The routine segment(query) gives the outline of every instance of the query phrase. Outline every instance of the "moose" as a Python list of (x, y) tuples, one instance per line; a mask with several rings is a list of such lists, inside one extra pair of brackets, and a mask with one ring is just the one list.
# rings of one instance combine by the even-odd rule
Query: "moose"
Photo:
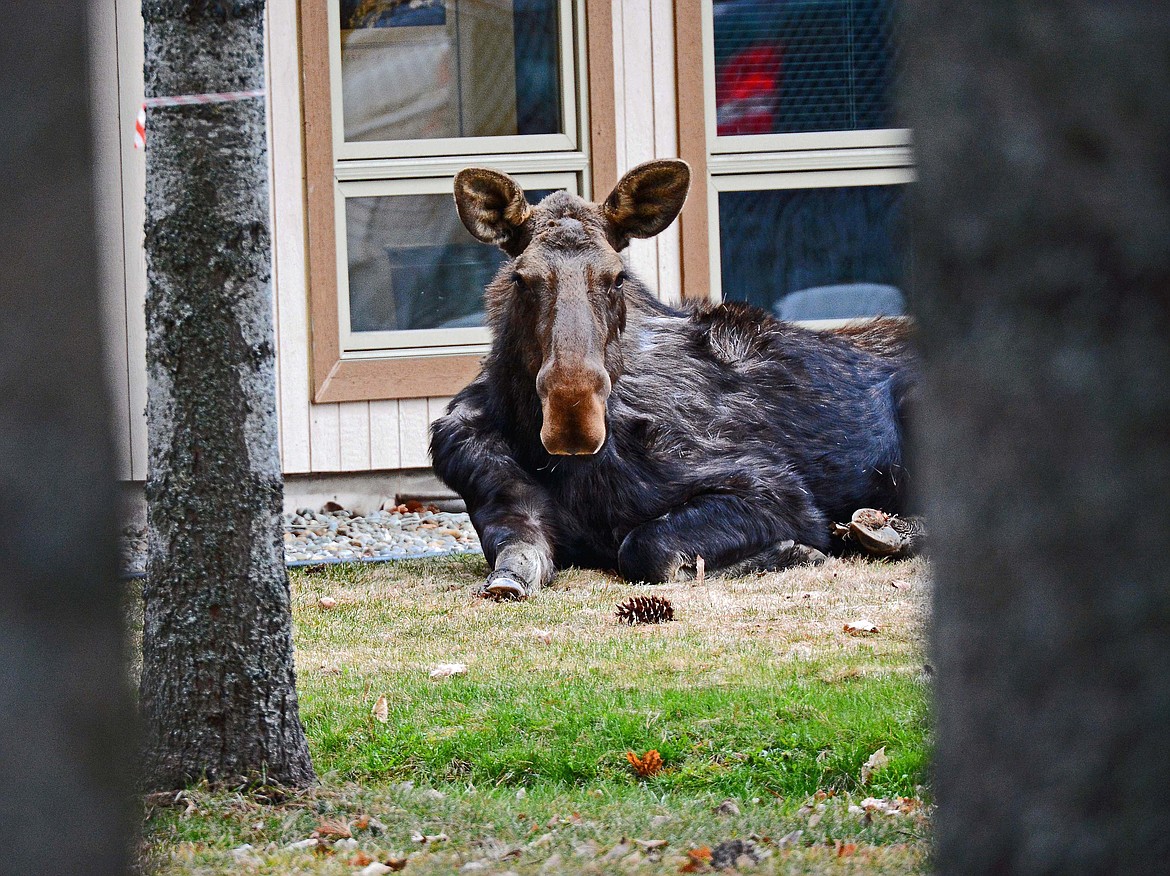
[(457, 395), (431, 429), (431, 454), (437, 474), (464, 499), (492, 571), (476, 592), (497, 599), (524, 599), (550, 583), (557, 569), (572, 566), (613, 570), (632, 582), (658, 583), (692, 578), (701, 561), (707, 573), (733, 575), (822, 561), (830, 547), (830, 524), (865, 506), (899, 512), (908, 488), (903, 456), (906, 409), (915, 385), (915, 359), (908, 330), (899, 320), (882, 320), (823, 333), (780, 321), (756, 308), (736, 303), (675, 308), (663, 303), (631, 272), (620, 254), (632, 238), (650, 238), (667, 228), (684, 206), (691, 170), (680, 160), (654, 160), (631, 169), (600, 205), (557, 191), (533, 206), (516, 180), (492, 169), (467, 168), (454, 178), (458, 216), (473, 236), (510, 256), (484, 291), (493, 342), (479, 376)]

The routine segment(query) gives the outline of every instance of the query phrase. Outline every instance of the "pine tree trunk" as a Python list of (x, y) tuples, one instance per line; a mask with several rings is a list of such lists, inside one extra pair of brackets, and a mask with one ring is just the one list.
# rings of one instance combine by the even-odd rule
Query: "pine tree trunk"
[(0, 505), (5, 519), (0, 526), (0, 873), (14, 876), (77, 869), (100, 876), (128, 873), (136, 808), (132, 801), (134, 738), (123, 591), (116, 581), (116, 495), (110, 412), (105, 381), (93, 196), (94, 186), (86, 48), (89, 36), (84, 3), (7, 2), (0, 10), (0, 94), (4, 95), (4, 131), (0, 135)]
[(1033, 873), (1086, 874), (1163, 872), (1170, 854), (1170, 811), (1162, 801), (1170, 781), (1170, 381), (1170, 18), (1159, 4), (1081, 0), (1060, 4), (911, 2), (906, 3), (911, 71), (905, 97), (920, 169), (915, 195), (916, 309), (928, 377), (922, 413), (922, 453), (937, 577), (934, 645), (937, 669), (937, 868), (943, 874)]
[[(302, 787), (315, 779), (298, 713), (293, 662), (289, 590), (282, 549), (282, 481), (277, 440), (264, 100), (254, 99), (219, 104), (151, 109), (148, 115), (146, 233), (147, 266), (148, 466), (147, 497), (150, 530), (141, 688), (146, 786), (172, 789), (202, 778), (214, 781), (261, 780)], [(264, 88), (262, 0), (145, 0), (147, 97)]]

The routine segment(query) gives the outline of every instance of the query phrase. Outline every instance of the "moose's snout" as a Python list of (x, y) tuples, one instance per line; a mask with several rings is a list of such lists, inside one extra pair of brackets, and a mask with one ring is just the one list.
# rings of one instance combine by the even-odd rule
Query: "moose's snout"
[(538, 393), (541, 399), (543, 420), (540, 435), (542, 443), (548, 453), (555, 455), (592, 455), (600, 450), (606, 440), (606, 402), (611, 388), (610, 379), (604, 370), (582, 366), (567, 373), (559, 369), (543, 369), (537, 380)]

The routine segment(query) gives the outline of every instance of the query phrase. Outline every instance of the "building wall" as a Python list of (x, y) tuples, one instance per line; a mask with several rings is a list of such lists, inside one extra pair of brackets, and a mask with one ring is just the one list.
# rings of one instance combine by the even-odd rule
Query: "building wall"
[[(286, 474), (378, 471), (428, 467), (427, 431), (450, 399), (441, 398), (312, 404), (300, 59), (297, 0), (270, 0), (267, 6), (270, 156), (278, 394), (283, 465)], [(145, 264), (142, 249), (144, 153), (132, 148), (133, 123), (142, 99), (142, 28), (139, 0), (92, 0), (95, 40), (94, 87), (97, 112), (103, 246), (102, 257), (113, 396), (118, 413), (121, 480), (142, 480), (146, 477), (144, 320)], [(618, 173), (651, 158), (677, 156), (673, 0), (626, 0), (612, 4)], [(634, 269), (671, 301), (679, 298), (679, 238), (676, 226), (651, 241), (633, 240), (629, 256)]]

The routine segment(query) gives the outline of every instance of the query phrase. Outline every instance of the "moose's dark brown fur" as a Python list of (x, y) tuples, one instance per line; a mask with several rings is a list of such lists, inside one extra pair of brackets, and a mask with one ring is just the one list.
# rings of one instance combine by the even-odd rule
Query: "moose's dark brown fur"
[(904, 325), (890, 320), (834, 333), (819, 333), (775, 320), (756, 308), (735, 304), (679, 310), (660, 303), (626, 268), (619, 254), (631, 238), (657, 235), (679, 214), (689, 185), (689, 168), (681, 161), (654, 161), (631, 170), (600, 206), (563, 192), (530, 206), (516, 181), (495, 171), (468, 168), (455, 178), (459, 214), (472, 234), (512, 255), (485, 292), (494, 342), (481, 374), (457, 396), (432, 429), (431, 455), (438, 475), (464, 497), (492, 570), (481, 591), (493, 596), (522, 598), (550, 582), (557, 568), (572, 565), (616, 570), (631, 581), (662, 582), (692, 575), (699, 555), (710, 573), (771, 569), (818, 559), (829, 546), (830, 522), (864, 506), (900, 511), (906, 489), (903, 455), (904, 411), (914, 383), (914, 362)]

